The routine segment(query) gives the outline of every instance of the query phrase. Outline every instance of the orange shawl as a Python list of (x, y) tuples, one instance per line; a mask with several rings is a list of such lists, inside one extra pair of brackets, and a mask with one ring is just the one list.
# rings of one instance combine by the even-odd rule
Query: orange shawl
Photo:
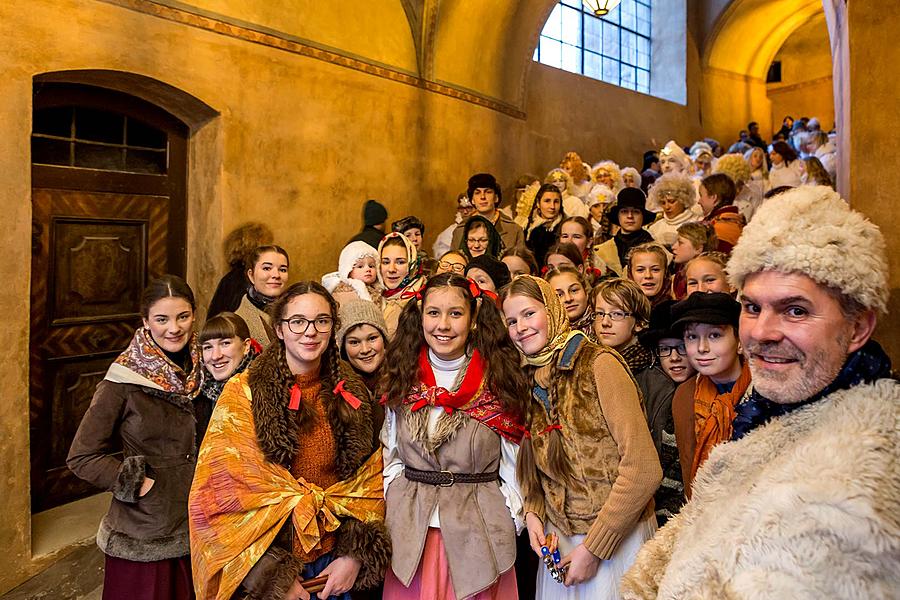
[(383, 495), (382, 454), (377, 450), (349, 480), (340, 481), (326, 489), (292, 476), (287, 469), (266, 459), (257, 442), (251, 407), (251, 392), (246, 371), (227, 383), (218, 401), (198, 456), (198, 461), (189, 499), (190, 543), (195, 592), (199, 600), (228, 600), (237, 589), (252, 567), (267, 550), (286, 521), (291, 518), (301, 546), (306, 553), (316, 547), (323, 533), (335, 531), (343, 519), (354, 518), (367, 523), (384, 520), (385, 512)]
[(706, 460), (714, 446), (724, 441), (730, 440), (732, 435), (732, 425), (735, 415), (735, 407), (750, 384), (751, 377), (748, 365), (744, 360), (740, 376), (729, 393), (719, 394), (715, 385), (709, 377), (698, 376), (694, 394), (696, 442), (691, 472), (691, 480), (693, 480), (700, 466)]

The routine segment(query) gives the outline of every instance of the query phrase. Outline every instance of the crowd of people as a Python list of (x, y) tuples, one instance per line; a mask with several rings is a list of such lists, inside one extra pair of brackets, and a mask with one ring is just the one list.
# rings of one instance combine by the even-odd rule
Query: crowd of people
[(290, 285), (290, 258), (263, 223), (245, 224), (224, 240), (229, 268), (215, 292), (204, 326), (195, 328), (195, 296), (184, 280), (171, 274), (152, 281), (141, 297), (143, 324), (101, 382), (71, 446), (67, 465), (79, 476), (113, 493), (96, 541), (106, 555), (104, 598), (175, 599), (522, 599), (892, 597), (900, 587), (899, 499), (900, 393), (889, 358), (871, 336), (887, 306), (889, 280), (882, 233), (833, 191), (833, 153), (813, 121), (786, 122), (769, 152), (754, 125), (727, 152), (705, 140), (684, 148), (673, 142), (646, 156), (642, 172), (604, 160), (591, 167), (572, 151), (544, 179), (521, 177), (513, 201), (503, 206), (501, 186), (491, 174), (474, 174), (457, 200), (457, 220), (438, 234), (430, 256), (423, 247), (425, 224), (414, 215), (391, 222), (383, 204), (371, 199), (363, 207), (363, 229), (339, 252), (336, 271)]

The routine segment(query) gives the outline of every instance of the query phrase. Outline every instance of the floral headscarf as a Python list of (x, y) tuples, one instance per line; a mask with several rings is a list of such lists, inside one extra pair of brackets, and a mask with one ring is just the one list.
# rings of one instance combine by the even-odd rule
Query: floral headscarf
[[(399, 232), (391, 232), (384, 237), (379, 244), (378, 249), (378, 254), (377, 277), (378, 281), (385, 290), (381, 293), (386, 297), (390, 297), (404, 290), (419, 279), (418, 272), (418, 251), (409, 239)], [(382, 277), (380, 261), (382, 256), (383, 249), (389, 239), (400, 238), (406, 250), (407, 258), (409, 269), (407, 274), (403, 279), (398, 287), (393, 290), (388, 289)]]
[(552, 361), (556, 352), (564, 347), (574, 335), (585, 335), (581, 332), (572, 330), (564, 307), (559, 298), (548, 282), (540, 278), (527, 275), (520, 275), (535, 282), (541, 291), (542, 301), (546, 309), (548, 317), (548, 328), (547, 335), (548, 341), (545, 347), (536, 354), (523, 356), (525, 362), (530, 365), (537, 366), (544, 366)]
[(203, 379), (203, 373), (199, 341), (197, 333), (192, 333), (188, 343), (192, 364), (190, 373), (185, 373), (182, 368), (174, 364), (152, 338), (149, 330), (145, 327), (138, 327), (130, 344), (114, 362), (107, 373), (106, 379), (116, 382), (134, 383), (191, 399), (199, 392)]

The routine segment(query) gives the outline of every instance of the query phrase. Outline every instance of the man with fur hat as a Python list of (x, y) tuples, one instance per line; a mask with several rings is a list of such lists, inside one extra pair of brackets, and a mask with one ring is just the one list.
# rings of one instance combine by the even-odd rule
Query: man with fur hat
[(889, 358), (871, 338), (878, 314), (886, 310), (889, 292), (884, 239), (878, 228), (848, 206), (828, 187), (802, 187), (783, 193), (776, 202), (763, 204), (733, 251), (727, 272), (741, 295), (740, 338), (752, 376), (752, 387), (736, 407), (731, 441), (716, 446), (696, 475), (691, 502), (643, 547), (622, 585), (624, 598), (854, 598), (867, 599), (896, 598), (900, 585), (900, 387), (891, 374)]
[[(501, 188), (493, 175), (486, 173), (478, 173), (469, 178), (467, 190), (467, 196), (474, 205), (477, 213), (490, 221), (500, 235), (505, 248), (524, 247), (525, 238), (523, 229), (509, 217), (501, 212), (498, 208), (502, 197)], [(452, 248), (459, 248), (462, 241), (464, 223), (457, 226), (453, 233)]]

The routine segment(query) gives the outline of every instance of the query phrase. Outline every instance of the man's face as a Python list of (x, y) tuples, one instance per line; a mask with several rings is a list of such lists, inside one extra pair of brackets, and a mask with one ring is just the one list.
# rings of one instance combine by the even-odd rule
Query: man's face
[(619, 226), (624, 233), (630, 233), (638, 231), (643, 225), (643, 214), (641, 210), (635, 208), (627, 207), (619, 210), (618, 216), (619, 220)]
[(481, 214), (492, 215), (494, 211), (496, 202), (496, 191), (492, 188), (476, 188), (472, 194), (472, 202), (476, 210)]
[(788, 404), (800, 402), (813, 396), (834, 380), (850, 353), (860, 348), (868, 339), (874, 326), (874, 317), (870, 311), (849, 322), (842, 313), (839, 301), (824, 287), (803, 274), (788, 274), (776, 271), (763, 271), (747, 276), (741, 295), (740, 337), (750, 368), (754, 387), (765, 397), (777, 403)]
[(748, 127), (750, 135), (753, 136), (758, 135), (759, 131), (759, 127), (758, 124), (753, 124)]

